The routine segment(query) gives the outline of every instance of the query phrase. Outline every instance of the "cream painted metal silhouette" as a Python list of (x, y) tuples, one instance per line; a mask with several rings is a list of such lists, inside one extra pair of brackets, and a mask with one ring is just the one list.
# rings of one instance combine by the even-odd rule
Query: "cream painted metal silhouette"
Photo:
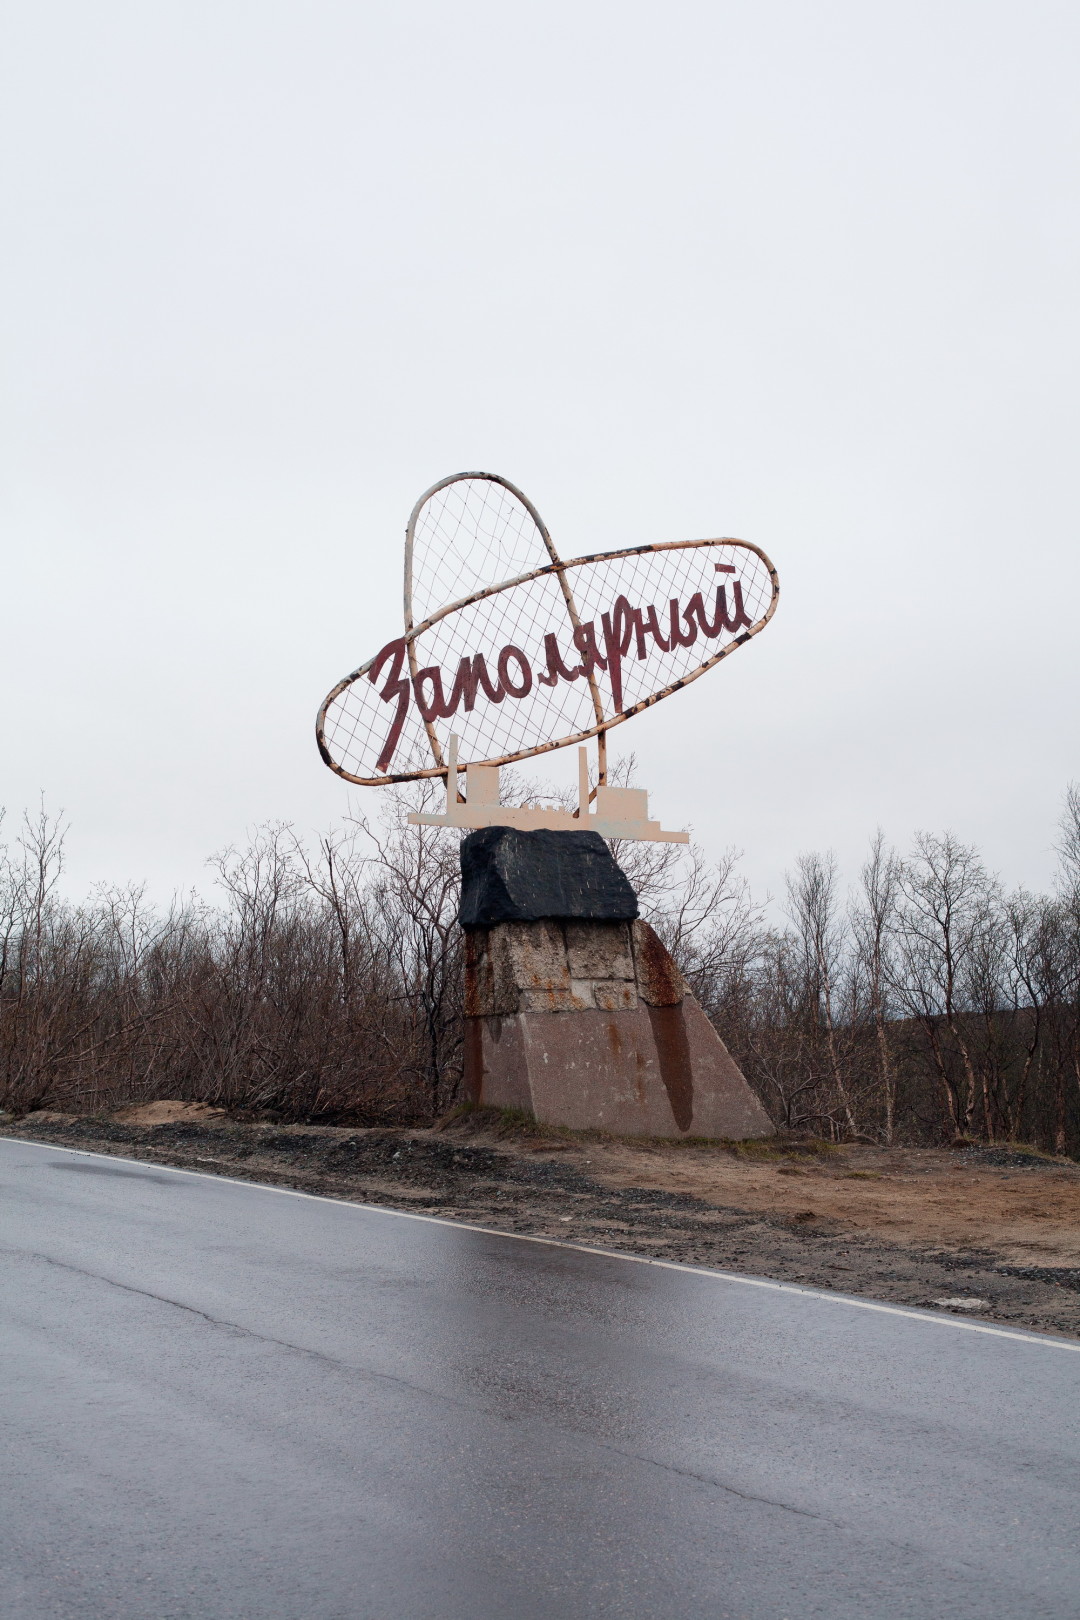
[(413, 812), (408, 816), (409, 824), (474, 829), (496, 825), (528, 830), (545, 829), (573, 831), (595, 831), (605, 838), (678, 843), (689, 843), (688, 831), (667, 831), (648, 817), (647, 791), (599, 785), (595, 792), (595, 814), (590, 814), (590, 794), (586, 748), (579, 748), (579, 782), (578, 809), (572, 812), (560, 806), (537, 804), (511, 807), (500, 804), (500, 767), (474, 764), (465, 766), (466, 796), (462, 799), (458, 786), (458, 738), (452, 734), (447, 751), (447, 795), (445, 813)]

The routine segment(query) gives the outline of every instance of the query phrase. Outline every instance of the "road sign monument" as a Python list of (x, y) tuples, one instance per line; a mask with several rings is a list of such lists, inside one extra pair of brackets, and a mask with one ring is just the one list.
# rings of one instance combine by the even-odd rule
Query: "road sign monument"
[[(318, 712), (317, 743), (324, 763), (347, 781), (368, 787), (440, 777), (446, 784), (445, 808), (411, 813), (411, 822), (471, 831), (463, 843), (462, 925), (466, 931), (466, 1088), (477, 1101), (524, 1108), (549, 1121), (639, 1134), (752, 1136), (772, 1130), (763, 1111), (652, 929), (637, 917), (636, 899), (603, 840), (688, 841), (649, 817), (646, 792), (609, 783), (606, 733), (705, 675), (764, 629), (777, 607), (779, 580), (766, 554), (747, 541), (727, 538), (664, 542), (562, 560), (538, 512), (523, 493), (497, 474), (465, 473), (442, 480), (420, 497), (406, 527), (403, 629), (330, 691)], [(571, 745), (579, 746), (577, 804), (503, 804), (502, 768)], [(591, 785), (586, 744), (597, 743), (595, 783)]]

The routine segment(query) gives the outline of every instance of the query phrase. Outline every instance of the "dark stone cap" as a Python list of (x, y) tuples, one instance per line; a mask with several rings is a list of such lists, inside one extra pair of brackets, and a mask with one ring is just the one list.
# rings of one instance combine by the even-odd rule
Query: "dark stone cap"
[(600, 834), (590, 831), (520, 830), (496, 825), (469, 833), (461, 843), (462, 890), (459, 921), (463, 928), (485, 927), (508, 921), (534, 921), (544, 918), (630, 922), (638, 917), (637, 896)]

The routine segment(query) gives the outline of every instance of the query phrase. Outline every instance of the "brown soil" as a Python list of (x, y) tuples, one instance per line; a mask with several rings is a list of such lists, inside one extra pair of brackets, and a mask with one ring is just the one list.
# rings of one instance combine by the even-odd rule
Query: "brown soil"
[(177, 1122), (206, 1121), (225, 1117), (225, 1110), (199, 1102), (188, 1102), (176, 1100), (160, 1100), (116, 1112), (111, 1118), (123, 1124), (148, 1126)]
[(427, 1131), (275, 1125), (234, 1120), (204, 1105), (161, 1102), (102, 1118), (40, 1114), (0, 1121), (3, 1134), (160, 1162), (364, 1202), (391, 1205), (514, 1232), (524, 1232), (926, 1307), (951, 1309), (1019, 1326), (1080, 1336), (1080, 1165), (1012, 1147), (890, 1150), (789, 1140), (745, 1144), (637, 1142), (548, 1131), (481, 1110)]
[(1012, 1149), (879, 1149), (848, 1145), (819, 1155), (786, 1155), (780, 1160), (749, 1159), (699, 1146), (674, 1152), (619, 1144), (591, 1156), (610, 1186), (648, 1185), (701, 1198), (709, 1202), (803, 1220), (812, 1219), (842, 1226), (845, 1231), (902, 1244), (928, 1244), (953, 1250), (990, 1247), (1002, 1260), (1025, 1265), (1080, 1267), (1080, 1165)]

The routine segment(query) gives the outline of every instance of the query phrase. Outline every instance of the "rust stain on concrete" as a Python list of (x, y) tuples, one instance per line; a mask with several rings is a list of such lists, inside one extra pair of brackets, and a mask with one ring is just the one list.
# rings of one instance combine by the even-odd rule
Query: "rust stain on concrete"
[(651, 926), (639, 921), (633, 927), (635, 958), (639, 995), (648, 1005), (658, 1007), (672, 1007), (682, 1002), (685, 992), (683, 980), (674, 962)]
[[(466, 1017), (464, 1024), (464, 1064), (463, 1087), (467, 1101), (478, 1104), (481, 1098), (484, 1070), (483, 1050), (484, 1020), (474, 1017)], [(502, 1023), (496, 1019), (491, 1023)]]
[(682, 1005), (650, 1006), (647, 1009), (658, 1056), (661, 1078), (668, 1096), (675, 1121), (681, 1131), (688, 1132), (692, 1122), (694, 1097), (691, 1058)]

